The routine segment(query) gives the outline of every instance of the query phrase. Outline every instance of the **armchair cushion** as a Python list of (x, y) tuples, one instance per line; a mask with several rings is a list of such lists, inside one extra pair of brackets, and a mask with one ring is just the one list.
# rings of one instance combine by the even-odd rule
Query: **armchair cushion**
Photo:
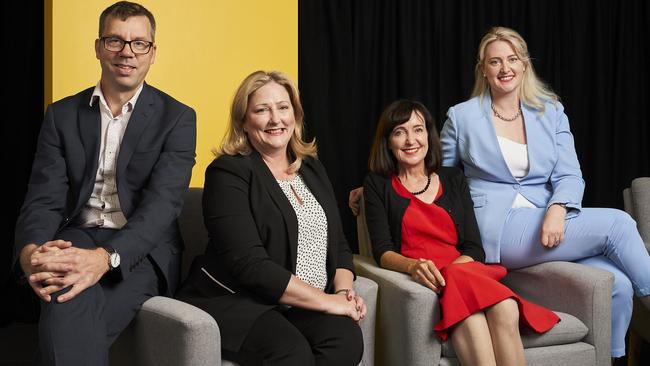
[[(551, 346), (574, 343), (583, 339), (588, 332), (588, 328), (577, 318), (569, 314), (558, 312), (554, 312), (560, 317), (561, 321), (556, 326), (546, 333), (539, 334), (527, 329), (522, 329), (522, 341), (525, 349), (529, 348)], [(457, 357), (450, 341), (442, 343), (442, 357)]]
[(589, 330), (583, 341), (594, 346), (596, 353), (596, 365), (609, 365), (611, 361), (611, 298), (613, 282), (613, 274), (604, 270), (569, 262), (546, 262), (534, 266), (523, 268), (510, 272), (504, 279), (504, 283), (522, 297), (553, 310), (571, 314), (578, 318)]

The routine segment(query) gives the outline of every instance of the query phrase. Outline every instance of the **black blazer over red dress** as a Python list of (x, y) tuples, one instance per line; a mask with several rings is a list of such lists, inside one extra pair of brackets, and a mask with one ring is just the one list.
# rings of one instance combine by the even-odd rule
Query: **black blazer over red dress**
[[(366, 213), (366, 219), (372, 244), (373, 255), (378, 264), (382, 255), (387, 251), (401, 253), (402, 233), (402, 220), (411, 200), (401, 196), (393, 189), (391, 177), (386, 177), (370, 172), (364, 181), (364, 197)], [(443, 192), (434, 203), (447, 211), (455, 224), (458, 238), (457, 248), (461, 255), (471, 256), (475, 261), (484, 262), (485, 256), (469, 190), (463, 173), (460, 169), (452, 167), (440, 167), (438, 173)]]

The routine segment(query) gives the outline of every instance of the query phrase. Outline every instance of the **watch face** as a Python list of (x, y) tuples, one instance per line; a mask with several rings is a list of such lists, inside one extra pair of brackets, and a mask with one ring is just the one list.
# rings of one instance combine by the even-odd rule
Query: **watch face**
[(111, 253), (110, 256), (110, 264), (112, 268), (117, 268), (120, 264), (120, 257), (118, 253)]

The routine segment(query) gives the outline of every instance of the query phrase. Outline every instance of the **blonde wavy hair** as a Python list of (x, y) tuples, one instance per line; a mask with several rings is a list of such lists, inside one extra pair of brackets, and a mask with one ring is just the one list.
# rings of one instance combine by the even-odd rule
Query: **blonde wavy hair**
[(274, 82), (284, 87), (287, 91), (294, 111), (295, 127), (289, 142), (287, 152), (291, 163), (287, 172), (293, 173), (299, 170), (302, 160), (306, 156), (317, 158), (317, 151), (315, 139), (310, 142), (303, 141), (304, 117), (304, 111), (299, 98), (299, 93), (293, 82), (283, 73), (276, 71), (264, 71), (260, 70), (252, 73), (243, 80), (236, 92), (231, 107), (230, 118), (226, 133), (221, 143), (220, 148), (212, 150), (216, 157), (223, 155), (249, 155), (254, 149), (242, 127), (245, 121), (249, 98), (253, 93), (266, 84)]
[(477, 62), (475, 68), (475, 81), (471, 97), (479, 96), (481, 99), (489, 94), (490, 88), (487, 79), (483, 77), (485, 62), (484, 56), (486, 47), (491, 43), (495, 41), (504, 41), (510, 44), (518, 58), (524, 63), (525, 69), (519, 91), (519, 97), (522, 102), (527, 105), (542, 112), (544, 111), (544, 103), (547, 101), (558, 101), (559, 97), (537, 76), (532, 65), (526, 42), (520, 34), (512, 29), (504, 27), (493, 27), (484, 35), (479, 45), (478, 51)]

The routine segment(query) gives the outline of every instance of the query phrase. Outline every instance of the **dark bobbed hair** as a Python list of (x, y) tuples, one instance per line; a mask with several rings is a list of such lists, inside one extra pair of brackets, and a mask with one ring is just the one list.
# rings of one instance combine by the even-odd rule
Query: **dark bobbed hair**
[(439, 136), (435, 127), (434, 121), (429, 111), (421, 102), (403, 99), (394, 102), (386, 107), (380, 117), (376, 131), (374, 140), (369, 160), (369, 169), (373, 172), (387, 177), (399, 174), (399, 165), (397, 160), (390, 149), (390, 135), (394, 128), (406, 122), (411, 118), (411, 114), (415, 112), (423, 118), (428, 135), (428, 150), (424, 160), (425, 169), (427, 174), (431, 174), (437, 172), (441, 166), (442, 154)]
[(114, 17), (123, 21), (131, 17), (140, 16), (145, 16), (150, 21), (152, 41), (155, 41), (155, 37), (156, 23), (153, 14), (143, 6), (137, 3), (125, 1), (119, 1), (105, 9), (101, 14), (99, 20), (99, 38), (103, 36), (106, 20), (109, 16)]

